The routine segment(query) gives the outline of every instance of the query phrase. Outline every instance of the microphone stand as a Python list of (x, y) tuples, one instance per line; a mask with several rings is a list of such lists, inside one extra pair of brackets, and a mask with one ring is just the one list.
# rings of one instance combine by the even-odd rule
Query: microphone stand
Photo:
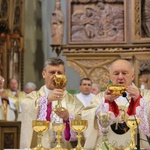
[[(137, 150), (140, 150), (140, 137), (139, 124), (138, 125), (137, 119), (135, 115), (133, 115), (137, 126), (137, 142), (136, 146)], [(130, 103), (128, 97), (127, 99), (127, 95), (125, 91), (124, 93), (123, 91), (122, 96), (125, 97), (129, 104), (130, 107)]]

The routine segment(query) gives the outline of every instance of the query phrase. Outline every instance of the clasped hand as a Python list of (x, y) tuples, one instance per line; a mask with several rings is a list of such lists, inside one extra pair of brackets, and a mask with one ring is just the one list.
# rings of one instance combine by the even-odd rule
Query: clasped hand
[[(54, 89), (48, 96), (48, 103), (52, 102), (53, 101), (61, 101), (63, 98), (64, 93), (64, 89)], [(69, 118), (69, 113), (67, 109), (65, 108), (64, 107), (63, 111), (55, 111), (55, 112), (58, 116), (64, 120), (68, 120)]]
[(63, 89), (55, 89), (51, 92), (50, 93), (48, 96), (48, 103), (49, 103), (53, 101), (61, 101), (63, 99), (64, 91)]

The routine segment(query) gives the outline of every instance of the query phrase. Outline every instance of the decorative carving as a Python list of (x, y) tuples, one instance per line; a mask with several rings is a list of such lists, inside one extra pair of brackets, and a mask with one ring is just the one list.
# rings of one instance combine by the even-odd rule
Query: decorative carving
[(68, 66), (72, 68), (80, 74), (80, 78), (88, 77), (91, 78), (94, 83), (100, 84), (102, 90), (103, 90), (107, 87), (109, 80), (109, 78), (108, 65), (105, 64), (109, 64), (110, 60), (102, 61), (104, 60), (95, 60), (87, 59), (83, 59), (81, 60), (77, 59), (73, 61), (67, 61)]
[(71, 3), (70, 5), (71, 9), (70, 11), (71, 15), (70, 22), (71, 23), (70, 36), (69, 38), (71, 42), (86, 43), (86, 42), (90, 43), (97, 42), (121, 42), (125, 41), (124, 28), (124, 3), (123, 1), (119, 3), (116, 1), (108, 1), (108, 0), (104, 2), (100, 1), (96, 3), (94, 2), (87, 3), (87, 1), (83, 2), (88, 4), (86, 4), (80, 3), (80, 7), (75, 3)]
[(123, 0), (70, 0), (73, 2), (88, 3), (89, 2), (112, 2), (110, 3), (117, 2), (123, 2)]
[(102, 90), (106, 89), (107, 86), (109, 82), (109, 74), (108, 69), (104, 68), (94, 68), (90, 76), (90, 77), (94, 83), (96, 83), (100, 85), (101, 89)]
[(7, 148), (14, 148), (14, 140), (15, 136), (14, 138), (14, 133), (5, 133), (4, 136), (4, 147)]
[(15, 77), (19, 82), (21, 86), (20, 89), (23, 89), (23, 62), (24, 64), (23, 57), (23, 52), (24, 54), (23, 47), (23, 39), (18, 33), (14, 33), (14, 34), (8, 36), (8, 54), (7, 54), (8, 56), (7, 60), (8, 66), (8, 78), (10, 78)]
[(138, 52), (142, 51), (150, 51), (150, 48), (146, 47), (136, 47), (132, 48), (128, 47), (122, 47), (124, 46), (117, 48), (119, 47), (112, 48), (114, 47), (109, 48), (111, 47), (102, 47), (98, 46), (90, 47), (91, 46), (87, 47), (81, 46), (79, 48), (79, 46), (76, 48), (74, 48), (75, 46), (74, 47), (70, 46), (71, 47), (67, 46), (67, 47), (64, 46), (62, 47), (64, 55), (66, 53), (97, 53), (101, 52), (105, 53), (109, 52), (107, 53), (112, 52), (121, 52), (119, 53), (124, 52), (140, 51)]
[(16, 6), (14, 14), (14, 25), (20, 25), (21, 21), (20, 23), (21, 18), (21, 14), (20, 7), (18, 6)]
[(58, 44), (52, 44), (51, 47), (52, 47), (52, 51), (55, 51), (57, 55), (57, 57), (59, 57), (61, 53), (62, 49), (62, 46), (64, 45)]
[(141, 37), (141, 27), (140, 22), (141, 18), (140, 13), (140, 0), (135, 0), (135, 13), (134, 11), (135, 19), (135, 37), (136, 39), (140, 39)]
[(12, 28), (13, 34), (15, 32), (16, 33), (20, 33), (18, 34), (23, 35), (23, 30), (22, 26), (23, 28), (22, 22), (23, 24), (23, 0), (15, 0), (14, 5), (13, 4), (14, 11), (12, 15), (13, 15), (12, 19), (13, 17), (12, 24)]
[(1, 16), (2, 18), (6, 18), (8, 14), (8, 5), (7, 0), (2, 0), (1, 5)]
[(142, 7), (141, 11), (142, 19), (142, 23), (143, 31), (142, 29), (143, 33), (142, 31), (143, 35), (141, 36), (146, 37), (150, 37), (150, 0), (145, 0), (143, 1), (142, 2)]
[(6, 22), (2, 20), (1, 22), (0, 20), (0, 45), (3, 45), (6, 40), (6, 37), (9, 32), (10, 32), (9, 28), (7, 24), (7, 22)]
[(139, 66), (139, 68), (140, 72), (147, 71), (149, 71), (150, 73), (150, 61), (140, 61)]

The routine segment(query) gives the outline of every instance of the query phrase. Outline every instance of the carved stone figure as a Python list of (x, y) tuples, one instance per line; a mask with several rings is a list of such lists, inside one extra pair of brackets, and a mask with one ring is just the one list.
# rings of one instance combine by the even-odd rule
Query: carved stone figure
[(63, 43), (64, 27), (64, 17), (61, 9), (61, 5), (60, 0), (56, 0), (55, 3), (55, 9), (52, 14), (51, 25), (51, 30), (52, 40), (52, 44), (61, 44)]
[(150, 0), (144, 0), (143, 3), (143, 7), (142, 14), (143, 12), (142, 17), (142, 25), (145, 33), (147, 37), (150, 37)]

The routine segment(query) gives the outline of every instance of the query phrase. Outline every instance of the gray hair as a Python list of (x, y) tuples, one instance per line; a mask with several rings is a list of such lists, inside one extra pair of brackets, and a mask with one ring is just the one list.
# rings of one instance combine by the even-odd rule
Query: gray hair
[(64, 61), (59, 58), (55, 57), (50, 57), (52, 58), (48, 58), (44, 65), (43, 70), (46, 70), (47, 66), (52, 65), (50, 66), (54, 66), (63, 65), (64, 67)]
[(32, 88), (36, 89), (36, 84), (32, 82), (27, 82), (24, 87), (24, 89), (27, 89)]
[(92, 86), (96, 86), (100, 92), (101, 89), (100, 88), (100, 85), (95, 83), (93, 83)]

